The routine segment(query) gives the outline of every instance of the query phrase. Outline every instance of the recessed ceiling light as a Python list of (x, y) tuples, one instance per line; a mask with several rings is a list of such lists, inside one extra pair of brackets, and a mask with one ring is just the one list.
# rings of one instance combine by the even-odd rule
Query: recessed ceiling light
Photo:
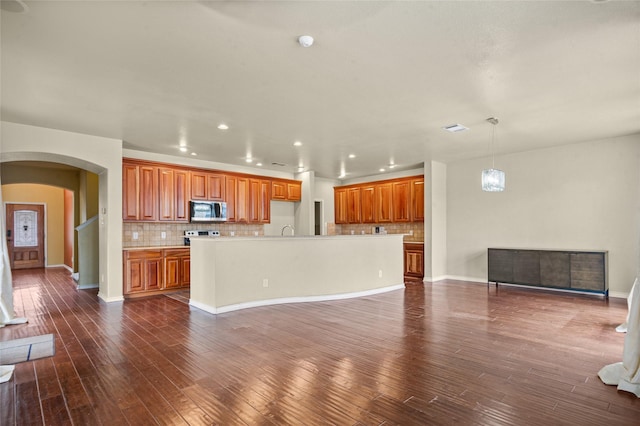
[(186, 146), (180, 146), (179, 150), (182, 152), (187, 152), (187, 150), (188, 150)]
[(192, 157), (193, 156), (197, 156), (197, 153), (195, 152), (191, 152)]
[(349, 154), (348, 157), (349, 158), (351, 159), (356, 158), (356, 155), (354, 154)]
[(389, 164), (388, 167), (389, 169), (393, 169), (394, 168), (398, 166), (394, 164)]
[(379, 170), (380, 172), (384, 172), (387, 170), (384, 168), (380, 168)]
[(444, 130), (454, 133), (468, 130), (469, 129), (460, 124), (454, 124), (450, 125), (443, 127)]
[(340, 174), (339, 177), (341, 179), (345, 177), (346, 177), (346, 172), (345, 174), (344, 172)]
[(303, 35), (298, 38), (298, 41), (301, 46), (306, 48), (312, 46), (314, 42), (314, 40), (312, 36), (307, 35)]
[(256, 166), (260, 167), (263, 165), (261, 164), (263, 163), (259, 162), (255, 164), (257, 165)]
[(217, 126), (217, 128), (220, 130), (227, 130), (229, 129), (228, 125), (227, 125), (223, 123), (222, 123)]
[(292, 144), (297, 147), (302, 146), (302, 142), (298, 141), (296, 141)]
[(244, 160), (248, 163), (252, 163), (253, 161), (253, 159), (249, 157), (248, 157)]

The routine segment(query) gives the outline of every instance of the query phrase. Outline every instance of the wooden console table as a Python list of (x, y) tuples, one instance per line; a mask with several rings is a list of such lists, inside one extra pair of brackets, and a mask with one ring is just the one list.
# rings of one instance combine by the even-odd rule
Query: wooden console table
[(565, 250), (514, 249), (504, 248), (488, 248), (488, 282), (504, 283), (563, 290), (596, 293), (600, 293), (608, 297), (608, 251)]

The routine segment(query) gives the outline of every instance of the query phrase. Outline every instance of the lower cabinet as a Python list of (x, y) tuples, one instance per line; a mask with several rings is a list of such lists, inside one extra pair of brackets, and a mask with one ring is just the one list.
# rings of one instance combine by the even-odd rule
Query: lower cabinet
[(404, 279), (405, 283), (422, 283), (424, 276), (424, 244), (416, 243), (404, 243)]
[(123, 251), (123, 292), (125, 296), (134, 296), (160, 293), (166, 291), (189, 287), (190, 283), (190, 255), (189, 248), (176, 248), (172, 249), (135, 249)]
[(504, 283), (569, 290), (601, 293), (608, 297), (607, 260), (607, 251), (577, 251), (543, 250), (488, 248), (488, 282)]

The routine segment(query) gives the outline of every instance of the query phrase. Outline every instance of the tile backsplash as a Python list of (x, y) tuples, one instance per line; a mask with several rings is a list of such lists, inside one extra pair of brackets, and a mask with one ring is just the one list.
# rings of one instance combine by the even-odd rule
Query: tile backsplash
[(362, 234), (373, 234), (373, 228), (377, 226), (383, 226), (387, 234), (405, 234), (404, 242), (424, 242), (424, 222), (407, 222), (405, 223), (366, 224), (351, 224), (333, 225), (330, 229), (335, 235)]
[[(219, 231), (221, 236), (231, 236), (232, 231), (235, 236), (264, 236), (264, 225), (260, 224), (237, 224), (223, 223), (203, 224), (169, 223), (123, 222), (123, 248), (140, 247), (171, 246), (184, 245), (184, 231), (189, 230), (215, 230)], [(134, 241), (133, 237), (135, 232), (137, 232), (138, 239)], [(161, 238), (164, 231), (166, 238)]]

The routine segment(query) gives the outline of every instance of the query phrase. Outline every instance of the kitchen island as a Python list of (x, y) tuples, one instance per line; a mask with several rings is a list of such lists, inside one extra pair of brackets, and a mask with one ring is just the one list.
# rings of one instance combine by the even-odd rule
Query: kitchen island
[(293, 237), (233, 237), (225, 238), (195, 237), (191, 239), (191, 284), (190, 305), (215, 314), (252, 307), (284, 303), (331, 300), (363, 296), (403, 288), (403, 235), (399, 234), (377, 235), (301, 236)]

